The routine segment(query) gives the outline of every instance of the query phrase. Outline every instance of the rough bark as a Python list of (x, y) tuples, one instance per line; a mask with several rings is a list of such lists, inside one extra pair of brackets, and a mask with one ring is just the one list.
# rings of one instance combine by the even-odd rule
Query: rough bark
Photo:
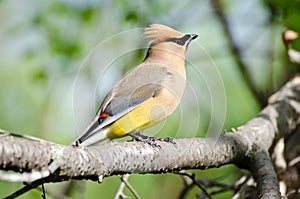
[[(0, 166), (1, 170), (13, 170), (22, 174), (14, 175), (1, 172), (0, 177), (2, 180), (13, 181), (32, 181), (45, 176), (48, 182), (56, 182), (72, 179), (88, 179), (101, 181), (101, 178), (117, 174), (132, 173), (157, 173), (177, 171), (183, 169), (204, 169), (212, 167), (217, 167), (227, 164), (235, 164), (251, 171), (257, 182), (258, 186), (258, 193), (261, 198), (268, 198), (271, 193), (274, 198), (280, 197), (277, 177), (268, 151), (275, 140), (293, 132), (299, 123), (300, 107), (300, 77), (295, 77), (280, 90), (269, 98), (268, 106), (261, 111), (258, 115), (243, 126), (239, 127), (236, 131), (227, 133), (218, 137), (208, 138), (174, 139), (175, 144), (161, 141), (157, 141), (161, 148), (152, 147), (145, 143), (133, 141), (129, 142), (112, 142), (96, 146), (86, 147), (85, 148), (69, 146), (64, 146), (26, 136), (19, 136), (2, 131), (3, 135), (0, 138)], [(30, 174), (21, 172), (31, 172)], [(51, 172), (50, 177), (47, 177)]]

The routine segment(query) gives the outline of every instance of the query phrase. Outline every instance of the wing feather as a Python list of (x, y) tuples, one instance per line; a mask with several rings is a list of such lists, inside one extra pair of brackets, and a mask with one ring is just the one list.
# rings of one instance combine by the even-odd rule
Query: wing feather
[[(165, 77), (169, 75), (168, 69), (159, 64), (155, 65), (151, 65), (143, 63), (129, 73), (115, 85), (112, 89), (104, 99), (94, 119), (88, 127), (84, 133), (77, 139), (82, 142), (86, 140), (92, 136), (101, 129), (109, 125), (139, 106), (145, 101), (150, 98), (155, 96), (155, 92), (156, 94), (162, 88), (162, 84), (165, 79)], [(109, 115), (109, 116), (103, 119), (98, 119), (103, 112)]]

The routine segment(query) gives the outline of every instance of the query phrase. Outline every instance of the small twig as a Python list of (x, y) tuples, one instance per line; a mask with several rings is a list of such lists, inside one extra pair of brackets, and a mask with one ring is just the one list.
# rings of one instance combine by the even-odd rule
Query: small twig
[[(46, 186), (45, 191), (45, 195), (47, 195), (51, 197), (49, 198), (58, 199), (69, 199), (71, 198), (59, 192), (57, 192), (57, 190), (50, 191), (49, 188), (48, 190)], [(35, 188), (39, 191), (42, 191), (42, 188), (40, 187)]]
[(183, 188), (187, 190), (184, 190), (181, 194), (180, 198), (183, 198), (187, 192), (192, 186), (196, 185), (205, 195), (206, 196), (210, 199), (212, 199), (211, 195), (207, 192), (205, 188), (195, 179), (195, 175), (194, 174), (190, 174), (182, 170), (183, 171), (177, 172), (177, 174), (187, 177), (191, 180), (192, 183), (188, 182), (186, 178), (183, 178), (185, 181), (187, 185), (185, 186), (187, 187)]
[(298, 33), (295, 32), (291, 30), (284, 30), (282, 34), (282, 38), (286, 48), (288, 56), (289, 56), (290, 61), (295, 63), (299, 65), (300, 65), (300, 52), (293, 49), (292, 46), (292, 42), (296, 39), (298, 38)]
[(297, 157), (291, 160), (288, 164), (289, 167), (291, 167), (300, 162), (300, 156), (297, 156)]
[[(234, 190), (234, 186), (233, 185), (229, 185), (222, 183), (220, 183), (214, 180), (200, 179), (196, 181), (200, 182), (205, 185), (206, 189), (214, 187), (219, 187), (220, 189), (218, 190), (212, 191), (208, 194), (211, 196), (224, 192), (230, 190)], [(206, 197), (205, 195), (201, 194), (198, 197), (198, 199), (202, 199)]]
[(287, 194), (286, 197), (288, 198), (293, 194), (299, 194), (300, 193), (300, 189), (292, 189), (294, 190), (290, 190)]
[(28, 184), (22, 188), (18, 190), (4, 198), (5, 199), (12, 199), (17, 197), (35, 188), (40, 185), (48, 182), (48, 178), (43, 178), (40, 180), (34, 181), (33, 183), (29, 184)]
[(234, 187), (236, 187), (235, 190), (236, 190), (234, 196), (233, 195), (232, 199), (236, 199), (240, 198), (242, 192), (245, 191), (246, 188), (254, 181), (249, 172), (248, 174), (247, 174), (243, 176), (237, 181), (234, 183)]
[(136, 199), (140, 199), (139, 195), (138, 194), (133, 187), (129, 184), (128, 179), (130, 175), (131, 174), (125, 174), (120, 177), (121, 181), (121, 183), (117, 192), (115, 196), (115, 199), (124, 198), (129, 198), (129, 197), (125, 195), (123, 191), (125, 187), (126, 186), (130, 191)]
[(180, 194), (179, 198), (182, 199), (183, 199), (190, 189), (194, 186), (193, 181), (190, 177), (183, 175), (181, 175), (183, 180), (184, 180), (185, 184), (184, 188), (183, 189)]
[(120, 199), (118, 198), (124, 199), (125, 198), (129, 198), (129, 197), (125, 195), (123, 191), (125, 187), (125, 183), (121, 182), (121, 183), (117, 192), (114, 198), (115, 199)]
[(136, 199), (140, 199), (139, 195), (137, 193), (133, 187), (129, 184), (128, 179), (130, 175), (131, 174), (127, 174), (123, 175), (121, 179), (122, 181), (132, 193)]
[(248, 67), (242, 58), (241, 50), (235, 41), (232, 33), (230, 27), (229, 22), (224, 12), (224, 10), (221, 4), (220, 0), (210, 0), (211, 4), (212, 7), (222, 26), (226, 37), (227, 37), (230, 50), (237, 65), (239, 70), (240, 70), (241, 74), (246, 81), (245, 82), (254, 95), (255, 96), (256, 96), (261, 105), (265, 105), (266, 104), (266, 100), (264, 96), (263, 96), (259, 93), (258, 92), (253, 81), (250, 76), (249, 72), (247, 70)]
[(45, 188), (44, 189), (44, 184), (40, 185), (42, 186), (42, 195), (41, 195), (43, 199), (46, 199)]
[[(186, 195), (187, 191), (186, 189), (190, 189), (193, 185), (201, 185), (201, 187), (205, 186), (201, 190), (205, 189), (204, 190), (206, 191), (201, 193), (198, 197), (198, 199), (206, 198), (207, 197), (212, 198), (212, 196), (229, 190), (234, 190), (232, 191), (238, 190), (237, 192), (241, 193), (247, 186), (247, 182), (248, 183), (250, 179), (252, 179), (250, 174), (247, 174), (241, 177), (241, 178), (231, 185), (220, 183), (214, 180), (201, 179), (195, 180), (194, 175), (195, 174), (190, 174), (180, 171), (182, 172), (177, 172), (182, 175), (184, 180), (185, 180), (186, 184), (185, 190), (181, 193), (181, 197), (179, 198), (183, 198)], [(220, 188), (220, 189), (213, 191), (212, 190), (209, 194), (206, 190), (206, 189), (216, 187)], [(235, 194), (234, 198), (239, 198), (237, 197), (241, 194)]]
[(281, 170), (285, 170), (287, 167), (287, 165), (284, 155), (285, 146), (284, 139), (282, 138), (278, 140), (274, 147), (273, 154), (274, 158), (274, 162), (275, 166), (279, 169), (280, 168)]
[[(214, 180), (201, 179), (197, 180), (199, 181), (203, 184), (204, 184), (207, 189), (209, 188), (216, 187), (221, 188), (218, 190), (212, 191), (209, 193), (212, 197), (213, 196), (217, 194), (225, 192), (229, 190), (234, 190), (232, 191), (238, 192), (232, 197), (236, 199), (239, 198), (241, 192), (248, 186), (248, 182), (252, 179), (253, 179), (250, 174), (250, 173), (243, 176), (231, 185), (220, 183)], [(206, 198), (202, 195), (199, 195), (198, 199)]]

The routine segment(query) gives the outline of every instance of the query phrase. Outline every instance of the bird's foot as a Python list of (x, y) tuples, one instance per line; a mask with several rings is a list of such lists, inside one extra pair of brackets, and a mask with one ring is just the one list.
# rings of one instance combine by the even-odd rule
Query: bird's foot
[(157, 140), (166, 142), (174, 144), (176, 144), (176, 143), (172, 138), (168, 137), (164, 138), (156, 138)]
[(143, 135), (139, 133), (128, 133), (128, 135), (134, 139), (134, 140), (139, 141), (146, 143), (155, 148), (161, 148), (161, 146), (155, 142), (156, 138)]
[(160, 145), (155, 142), (157, 141), (162, 141), (174, 144), (176, 144), (173, 140), (173, 139), (168, 137), (166, 138), (157, 138), (143, 135), (139, 133), (128, 133), (128, 135), (132, 137), (134, 140), (139, 141), (146, 143), (155, 148), (161, 148), (161, 146)]

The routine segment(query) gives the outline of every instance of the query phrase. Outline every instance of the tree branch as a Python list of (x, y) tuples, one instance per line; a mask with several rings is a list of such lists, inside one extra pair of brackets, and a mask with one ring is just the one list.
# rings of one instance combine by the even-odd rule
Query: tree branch
[[(243, 167), (250, 170), (258, 182), (259, 190), (264, 189), (265, 185), (265, 177), (272, 178), (272, 185), (278, 183), (277, 179), (272, 169), (263, 169), (266, 175), (255, 174), (256, 168), (261, 168), (262, 164), (258, 160), (259, 154), (263, 154), (269, 166), (273, 167), (266, 152), (272, 145), (274, 140), (292, 132), (299, 125), (300, 117), (300, 77), (298, 76), (289, 82), (279, 91), (269, 98), (269, 105), (264, 109), (258, 115), (243, 126), (238, 128), (236, 132), (223, 135), (218, 137), (208, 138), (174, 139), (175, 144), (165, 142), (161, 141), (157, 141), (161, 148), (154, 148), (145, 143), (133, 141), (129, 142), (113, 142), (84, 148), (80, 147), (64, 146), (49, 142), (29, 137), (19, 136), (2, 131), (3, 135), (0, 136), (0, 168), (3, 170), (11, 170), (19, 172), (42, 171), (38, 177), (46, 177), (43, 182), (54, 182), (63, 181), (71, 179), (87, 179), (101, 181), (103, 177), (119, 174), (130, 173), (159, 173), (176, 171), (184, 169), (204, 169), (232, 163)], [(31, 176), (28, 181), (32, 181), (36, 180), (36, 176)], [(248, 163), (250, 159), (251, 164)]]
[[(0, 150), (1, 162), (1, 168), (6, 170), (25, 171), (30, 171), (34, 164), (34, 169), (40, 169), (45, 168), (56, 158), (61, 160), (59, 175), (56, 181), (64, 180), (69, 178), (98, 180), (99, 175), (103, 177), (117, 174), (132, 173), (159, 173), (179, 170), (184, 169), (217, 167), (226, 164), (239, 162), (238, 158), (243, 156), (247, 148), (242, 145), (238, 146), (240, 141), (237, 140), (233, 134), (230, 138), (229, 134), (218, 138), (204, 138), (182, 139), (174, 139), (175, 144), (157, 141), (161, 148), (154, 148), (144, 143), (135, 141), (129, 142), (113, 142), (97, 146), (93, 146), (84, 148), (78, 147), (57, 145), (53, 143), (42, 144), (37, 141), (16, 138), (10, 135), (0, 137), (0, 145), (4, 150)], [(21, 155), (17, 156), (15, 149)], [(37, 156), (40, 155), (41, 159)]]
[(232, 57), (233, 55), (233, 59), (237, 65), (237, 68), (240, 72), (242, 76), (245, 80), (245, 82), (250, 90), (257, 99), (261, 106), (265, 105), (266, 103), (266, 96), (264, 96), (262, 92), (261, 94), (257, 89), (247, 69), (247, 65), (243, 59), (242, 55), (242, 51), (236, 42), (235, 42), (232, 31), (231, 31), (229, 22), (224, 12), (224, 9), (220, 1), (221, 0), (210, 0), (211, 5), (214, 11), (220, 22), (223, 29), (223, 31), (228, 41), (229, 49), (231, 52)]
[(279, 190), (279, 185), (276, 173), (274, 169), (273, 165), (268, 153), (265, 151), (257, 151), (254, 155), (254, 156), (250, 161), (250, 169), (252, 174), (256, 180), (258, 184), (257, 186), (258, 188), (258, 197), (266, 199), (271, 198), (275, 199), (276, 198), (280, 199), (281, 198)]

